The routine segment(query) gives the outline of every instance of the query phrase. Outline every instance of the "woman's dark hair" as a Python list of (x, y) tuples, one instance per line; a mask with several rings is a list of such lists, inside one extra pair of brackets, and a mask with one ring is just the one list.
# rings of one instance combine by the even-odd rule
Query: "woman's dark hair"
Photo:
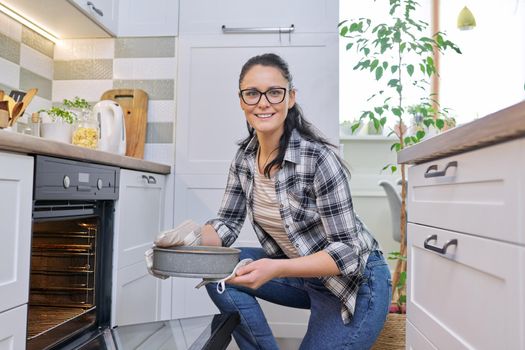
[[(313, 141), (335, 148), (337, 147), (324, 138), (316, 128), (308, 121), (304, 118), (302, 110), (296, 101), (293, 107), (289, 109), (284, 124), (284, 132), (279, 141), (279, 150), (275, 159), (265, 166), (264, 173), (266, 177), (270, 178), (270, 171), (273, 166), (280, 166), (282, 164), (292, 131), (296, 129), (303, 138), (308, 140)], [(288, 81), (289, 89), (293, 88), (292, 76), (289, 70), (288, 64), (279, 56), (273, 53), (268, 53), (256, 56), (249, 59), (242, 67), (239, 78), (239, 88), (247, 72), (254, 66), (259, 65), (276, 68), (280, 71), (284, 78)], [(238, 143), (242, 148), (246, 147), (255, 134), (255, 130), (247, 123), (249, 135)], [(341, 165), (349, 175), (348, 169), (340, 158)]]

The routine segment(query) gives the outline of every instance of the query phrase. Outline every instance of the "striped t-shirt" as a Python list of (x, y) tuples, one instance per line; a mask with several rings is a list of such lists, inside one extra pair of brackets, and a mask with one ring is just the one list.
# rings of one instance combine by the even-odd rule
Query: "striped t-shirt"
[(278, 202), (275, 187), (275, 178), (268, 178), (261, 174), (257, 168), (254, 177), (253, 200), (253, 213), (254, 221), (258, 223), (264, 231), (266, 231), (275, 241), (286, 255), (290, 258), (294, 258), (300, 256), (288, 237), (285, 231), (281, 217), (278, 208)]

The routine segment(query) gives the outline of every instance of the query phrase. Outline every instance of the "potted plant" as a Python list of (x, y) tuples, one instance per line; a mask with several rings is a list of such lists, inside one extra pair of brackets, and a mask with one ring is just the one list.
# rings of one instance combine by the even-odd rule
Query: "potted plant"
[[(437, 72), (434, 57), (450, 49), (461, 54), (460, 49), (441, 32), (428, 35), (428, 23), (420, 19), (421, 12), (417, 11), (419, 4), (413, 0), (389, 0), (388, 9), (389, 13), (388, 22), (375, 24), (370, 18), (360, 18), (339, 23), (340, 35), (347, 40), (346, 49), (353, 54), (355, 64), (352, 69), (369, 71), (380, 87), (366, 100), (367, 106), (362, 112), (360, 119), (370, 121), (377, 130), (388, 125), (390, 129), (389, 136), (395, 134), (396, 138), (390, 149), (398, 151), (423, 139), (427, 133), (423, 130), (418, 130), (412, 135), (408, 134), (409, 106), (415, 104), (433, 108), (422, 114), (421, 122), (428, 127), (432, 125), (442, 130), (449, 110), (440, 108), (436, 96), (430, 92), (431, 78), (437, 79)], [(393, 304), (404, 304), (406, 269), (406, 229), (406, 200), (407, 186), (405, 168), (403, 163), (400, 168), (402, 182), (401, 187), (401, 212), (400, 223), (401, 241), (395, 270), (393, 276)], [(393, 172), (398, 170), (397, 164), (388, 164), (382, 170), (389, 169)]]
[(42, 123), (41, 128), (41, 136), (47, 138), (67, 143), (71, 143), (73, 131), (74, 131), (76, 121), (91, 109), (90, 104), (84, 99), (77, 97), (72, 100), (64, 99), (62, 105), (53, 107), (47, 110), (40, 110), (39, 113), (41, 116)]

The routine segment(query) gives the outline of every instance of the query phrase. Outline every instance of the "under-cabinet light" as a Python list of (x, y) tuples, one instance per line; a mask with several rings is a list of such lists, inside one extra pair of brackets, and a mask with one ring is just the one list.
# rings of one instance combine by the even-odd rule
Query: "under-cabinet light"
[(29, 28), (53, 42), (56, 43), (60, 41), (60, 38), (52, 34), (45, 29), (28, 19), (20, 15), (16, 12), (12, 10), (4, 5), (0, 3), (0, 11)]

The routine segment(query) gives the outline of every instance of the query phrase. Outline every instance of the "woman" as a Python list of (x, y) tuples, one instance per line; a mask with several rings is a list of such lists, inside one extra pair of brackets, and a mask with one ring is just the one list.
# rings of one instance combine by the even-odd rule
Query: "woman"
[(312, 125), (303, 118), (301, 110), (297, 104), (291, 76), (286, 61), (274, 54), (264, 54), (250, 58), (242, 68), (239, 79), (239, 99), (248, 124), (249, 136), (242, 141), (231, 165), (224, 197), (217, 218), (207, 222), (202, 229), (202, 244), (229, 246), (236, 240), (247, 214), (263, 248), (241, 248), (241, 259), (252, 258), (253, 262), (239, 269), (235, 278), (229, 279), (224, 293), (219, 294), (213, 284), (207, 286), (208, 293), (221, 312), (240, 312), (241, 322), (232, 335), (241, 349), (279, 349), (256, 297), (281, 305), (312, 310), (307, 331), (300, 349), (369, 349), (382, 328), (388, 309), (391, 291), (389, 270), (375, 240), (354, 212), (348, 182), (348, 171), (327, 141), (318, 135)]

